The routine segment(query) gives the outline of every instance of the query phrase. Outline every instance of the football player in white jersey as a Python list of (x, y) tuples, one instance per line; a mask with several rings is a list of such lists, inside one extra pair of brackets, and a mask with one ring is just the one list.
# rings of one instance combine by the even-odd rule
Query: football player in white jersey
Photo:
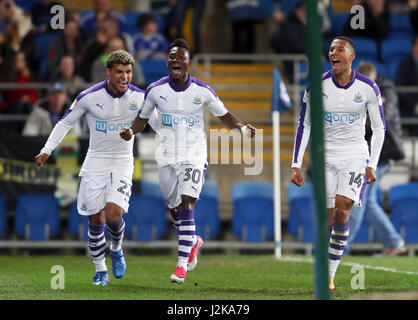
[(159, 119), (159, 129), (156, 136), (162, 140), (156, 154), (156, 158), (158, 165), (160, 187), (164, 195), (179, 236), (178, 247), (178, 262), (174, 271), (170, 278), (171, 282), (183, 284), (187, 273), (195, 268), (197, 261), (196, 255), (203, 242), (201, 238), (195, 235), (194, 206), (202, 187), (207, 166), (207, 149), (203, 115), (204, 111), (203, 106), (206, 105), (212, 113), (224, 122), (229, 129), (237, 129), (251, 138), (255, 135), (255, 128), (249, 124), (245, 125), (235, 116), (228, 111), (211, 88), (199, 80), (191, 76), (188, 71), (191, 64), (189, 45), (182, 39), (176, 39), (171, 43), (167, 63), (169, 75), (150, 85), (147, 89), (144, 100), (144, 107), (130, 127), (121, 132), (121, 137), (128, 142), (134, 134), (143, 130), (153, 111), (157, 110)]
[[(334, 38), (329, 49), (329, 59), (333, 68), (322, 76), (322, 95), (324, 110), (323, 120), (324, 130), (325, 173), (326, 187), (326, 201), (331, 232), (329, 248), (329, 291), (334, 291), (334, 277), (346, 244), (349, 233), (349, 215), (353, 204), (361, 205), (361, 199), (367, 184), (374, 182), (376, 178), (375, 172), (384, 140), (385, 126), (382, 101), (379, 89), (375, 82), (352, 69), (352, 63), (355, 57), (355, 45), (350, 38), (342, 36)], [(301, 167), (304, 153), (309, 139), (311, 122), (310, 113), (309, 92), (307, 88), (304, 95), (300, 113), (298, 129), (296, 134), (293, 155), (291, 181), (299, 187), (304, 183)], [(373, 133), (369, 150), (365, 135), (366, 111), (369, 114)]]
[[(110, 252), (112, 263), (112, 270), (115, 278), (120, 278), (125, 274), (126, 265), (122, 249), (122, 243), (125, 226), (123, 214), (128, 211), (134, 165), (133, 152), (133, 140), (121, 143), (119, 133), (136, 118), (144, 97), (144, 91), (130, 84), (132, 76), (132, 67), (135, 61), (131, 55), (125, 51), (119, 50), (113, 52), (109, 55), (105, 64), (107, 79), (81, 92), (77, 97), (67, 112), (54, 128), (41, 152), (35, 158), (37, 164), (42, 167), (48, 158), (77, 120), (86, 114), (90, 135), (89, 148), (80, 172), (80, 181), (77, 204), (79, 214), (87, 216), (89, 221), (88, 240), (89, 250), (95, 265), (96, 273), (93, 279), (93, 285), (106, 285), (109, 281), (108, 271), (105, 262), (106, 241), (104, 232), (106, 227), (111, 239)], [(151, 127), (156, 125), (156, 112), (150, 122)]]

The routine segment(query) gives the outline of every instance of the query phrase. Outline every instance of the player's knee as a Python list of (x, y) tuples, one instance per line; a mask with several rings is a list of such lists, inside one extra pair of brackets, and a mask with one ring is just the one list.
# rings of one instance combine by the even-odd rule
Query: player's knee
[(186, 195), (182, 195), (182, 201), (178, 208), (180, 210), (185, 209), (190, 210), (194, 210), (194, 206), (197, 199)]
[(337, 206), (335, 212), (334, 217), (334, 221), (338, 223), (344, 223), (348, 221), (349, 217), (350, 210), (346, 208), (339, 208)]

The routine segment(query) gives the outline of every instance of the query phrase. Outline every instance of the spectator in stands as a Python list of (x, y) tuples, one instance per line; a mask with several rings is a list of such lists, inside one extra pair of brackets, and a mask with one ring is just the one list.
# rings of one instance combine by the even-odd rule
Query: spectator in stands
[(193, 39), (193, 54), (201, 53), (201, 24), (205, 7), (206, 0), (176, 0), (173, 9), (174, 24), (176, 28), (176, 33), (175, 38), (184, 38), (183, 31), (186, 15), (188, 9), (192, 8), (193, 12), (192, 24), (191, 27)]
[[(56, 123), (60, 120), (70, 105), (70, 101), (68, 99), (65, 86), (62, 83), (56, 82), (48, 89), (46, 99), (41, 100), (35, 105), (26, 122), (21, 135), (28, 136), (48, 136), (51, 132)], [(81, 131), (78, 125), (72, 129), (74, 134), (78, 135)]]
[(261, 3), (261, 0), (255, 0), (250, 2), (238, 0), (227, 0), (228, 17), (232, 27), (232, 31), (233, 53), (254, 53), (255, 35), (255, 26), (266, 20), (270, 16), (265, 11)]
[[(23, 88), (18, 88), (14, 89), (8, 89), (3, 92), (3, 100), (0, 104), (0, 112), (12, 114), (28, 114), (32, 109), (34, 104), (38, 99), (39, 93), (37, 89)], [(26, 62), (25, 53), (21, 51), (16, 53), (14, 59), (13, 68), (11, 82), (18, 84), (24, 84), (30, 82), (34, 80), (28, 67)]]
[(132, 54), (133, 52), (133, 46), (132, 39), (129, 34), (124, 33), (120, 33), (118, 24), (117, 20), (111, 17), (106, 17), (98, 21), (98, 31), (95, 38), (89, 40), (83, 50), (82, 57), (79, 68), (78, 67), (78, 72), (87, 82), (91, 82), (91, 68), (93, 63), (95, 59), (101, 55), (104, 51), (109, 40), (110, 39), (117, 36), (122, 36), (124, 39), (126, 47), (128, 52)]
[(348, 19), (344, 29), (344, 35), (351, 37), (364, 37), (376, 40), (376, 41), (380, 42), (387, 38), (389, 34), (389, 28), (390, 12), (388, 7), (388, 3), (384, 0), (363, 0), (361, 3), (364, 9), (365, 17), (365, 29), (351, 29), (351, 19), (356, 13), (350, 15), (350, 18)]
[[(117, 50), (126, 50), (126, 46), (124, 40), (121, 36), (115, 36), (109, 40), (104, 53), (95, 60), (92, 67), (92, 73), (91, 78), (94, 83), (100, 82), (106, 79), (105, 63), (110, 53)], [(134, 85), (142, 87), (144, 86), (145, 80), (142, 70), (139, 63), (135, 63), (132, 67), (132, 79), (131, 81)]]
[[(415, 36), (410, 55), (400, 62), (395, 78), (395, 84), (398, 86), (418, 86), (418, 35)], [(402, 117), (411, 117), (418, 118), (418, 93), (411, 93), (399, 93), (400, 105), (400, 111)], [(414, 129), (410, 130), (410, 133), (414, 135), (418, 135), (417, 125), (414, 125)]]
[(21, 8), (15, 4), (14, 0), (0, 0), (0, 19), (6, 40), (5, 41), (17, 52), (20, 48), (20, 44), (23, 38), (31, 31), (33, 27), (30, 15)]
[[(401, 236), (396, 230), (378, 201), (377, 195), (378, 183), (382, 178), (391, 168), (395, 160), (399, 160), (404, 158), (404, 151), (402, 137), (402, 133), (398, 103), (398, 98), (392, 82), (388, 79), (382, 76), (378, 75), (375, 66), (371, 63), (361, 61), (358, 67), (358, 71), (376, 82), (381, 91), (386, 127), (385, 138), (376, 172), (377, 182), (367, 186), (362, 199), (362, 207), (353, 207), (350, 214), (350, 233), (346, 248), (346, 254), (349, 250), (349, 246), (355, 238), (364, 217), (366, 217), (371, 226), (384, 246), (384, 254), (389, 255), (399, 255), (407, 252), (404, 241)], [(370, 125), (370, 120), (367, 118), (366, 127), (366, 138), (371, 136), (372, 131)]]
[(2, 32), (0, 30), (0, 82), (8, 82), (12, 81), (13, 64), (15, 53), (13, 49), (6, 43), (5, 38)]
[(64, 84), (67, 90), (67, 94), (71, 101), (75, 99), (79, 92), (86, 88), (87, 85), (83, 78), (75, 73), (75, 66), (74, 57), (71, 55), (65, 55), (61, 57), (58, 69), (53, 78), (53, 82), (59, 82)]
[(81, 18), (81, 26), (85, 33), (88, 38), (93, 38), (99, 30), (99, 26), (98, 22), (104, 18), (113, 17), (118, 23), (119, 30), (125, 33), (126, 29), (126, 20), (123, 14), (117, 11), (112, 9), (112, 0), (94, 0), (93, 3), (94, 9), (87, 14)]
[(162, 34), (158, 33), (158, 26), (156, 20), (152, 14), (143, 14), (138, 17), (137, 24), (141, 31), (141, 32), (134, 36), (133, 40), (134, 46), (135, 56), (136, 60), (155, 59), (166, 59), (169, 49), (169, 45), (167, 40)]
[[(294, 9), (282, 24), (280, 24), (278, 28), (271, 38), (271, 45), (275, 52), (281, 54), (306, 54), (306, 24), (307, 20), (306, 9), (306, 5), (304, 1), (298, 1)], [(286, 61), (284, 64), (286, 74), (288, 79), (293, 79), (293, 61)]]
[(78, 22), (74, 19), (66, 19), (65, 24), (64, 30), (60, 31), (57, 35), (51, 42), (49, 46), (48, 55), (48, 72), (49, 78), (54, 76), (59, 65), (61, 58), (66, 55), (71, 55), (74, 59), (76, 66), (80, 65), (82, 52), (83, 51), (84, 39), (83, 35), (81, 32)]

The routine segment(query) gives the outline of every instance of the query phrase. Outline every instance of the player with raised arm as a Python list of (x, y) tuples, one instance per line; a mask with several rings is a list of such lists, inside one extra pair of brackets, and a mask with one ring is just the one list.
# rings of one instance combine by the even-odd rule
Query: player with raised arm
[[(384, 140), (385, 126), (382, 101), (379, 89), (375, 82), (352, 69), (352, 63), (355, 57), (355, 43), (349, 38), (342, 36), (334, 38), (329, 49), (329, 59), (333, 68), (322, 76), (322, 95), (324, 112), (323, 116), (326, 190), (326, 201), (331, 232), (329, 247), (329, 291), (334, 291), (334, 277), (345, 247), (349, 233), (349, 215), (353, 204), (361, 206), (361, 199), (367, 184), (374, 182), (376, 178), (375, 172)], [(291, 181), (299, 187), (305, 182), (300, 169), (310, 134), (311, 120), (310, 114), (311, 108), (309, 101), (309, 89), (306, 89), (302, 102), (293, 153)], [(373, 134), (371, 141), (370, 152), (365, 136), (366, 111), (369, 115)]]
[(196, 201), (199, 197), (207, 167), (207, 145), (204, 127), (204, 104), (208, 107), (212, 114), (218, 117), (231, 129), (237, 129), (249, 137), (254, 137), (256, 129), (252, 126), (242, 124), (240, 120), (227, 110), (216, 94), (213, 89), (189, 74), (188, 70), (191, 65), (189, 45), (182, 39), (176, 39), (171, 43), (167, 63), (169, 75), (150, 85), (146, 91), (142, 110), (130, 127), (121, 132), (121, 137), (128, 142), (134, 134), (143, 130), (153, 111), (157, 110), (158, 114), (159, 129), (157, 133), (161, 143), (156, 152), (160, 185), (175, 225), (178, 229), (178, 260), (176, 268), (170, 278), (171, 282), (182, 284), (185, 280), (187, 272), (195, 268), (197, 261), (197, 253), (203, 242), (201, 238), (195, 235), (194, 206)]
[[(123, 214), (128, 211), (134, 165), (133, 154), (133, 140), (121, 143), (119, 133), (125, 128), (136, 118), (141, 106), (144, 96), (144, 91), (130, 84), (132, 76), (132, 67), (135, 61), (131, 55), (125, 51), (119, 50), (111, 53), (105, 63), (107, 79), (81, 92), (63, 117), (54, 128), (40, 153), (35, 159), (38, 166), (43, 166), (53, 151), (59, 144), (74, 124), (85, 114), (87, 119), (90, 134), (89, 147), (80, 172), (80, 182), (77, 202), (78, 214), (88, 216), (89, 225), (88, 234), (88, 244), (90, 253), (95, 265), (96, 273), (93, 279), (93, 285), (106, 285), (109, 281), (108, 271), (105, 262), (106, 241), (104, 232), (106, 228), (111, 239), (110, 252), (112, 263), (112, 270), (115, 278), (121, 278), (125, 274), (126, 266), (122, 246), (125, 225)], [(156, 123), (156, 112), (149, 123), (153, 127)]]

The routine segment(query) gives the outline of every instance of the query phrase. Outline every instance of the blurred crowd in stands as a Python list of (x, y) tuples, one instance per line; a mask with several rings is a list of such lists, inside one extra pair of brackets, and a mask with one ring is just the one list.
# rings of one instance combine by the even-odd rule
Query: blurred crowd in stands
[[(182, 37), (188, 8), (194, 10), (191, 25), (193, 54), (202, 53), (202, 20), (208, 3), (204, 0), (166, 0), (150, 1), (150, 12), (120, 12), (112, 6), (112, 0), (92, 0), (93, 8), (76, 11), (65, 10), (65, 29), (53, 30), (50, 25), (51, 7), (61, 2), (52, 0), (0, 0), (0, 83), (14, 83), (16, 86), (0, 89), (0, 114), (30, 114), (35, 105), (44, 107), (50, 90), (44, 90), (36, 87), (24, 88), (18, 86), (33, 82), (58, 83), (65, 85), (67, 100), (72, 101), (82, 89), (91, 84), (105, 79), (104, 63), (109, 52), (118, 49), (126, 49), (138, 60), (133, 73), (132, 83), (144, 89), (151, 82), (146, 73), (148, 62), (157, 60), (164, 61), (167, 55), (170, 41), (175, 38)], [(369, 61), (375, 65), (379, 74), (385, 76), (398, 86), (418, 86), (418, 0), (347, 0), (351, 6), (363, 5), (365, 16), (365, 29), (352, 29), (350, 22), (356, 13), (334, 11), (330, 0), (319, 1), (319, 11), (323, 17), (323, 35), (324, 71), (330, 67), (327, 58), (330, 41), (337, 35), (345, 35), (353, 38), (357, 46), (357, 56), (354, 67), (361, 61)], [(306, 54), (306, 26), (307, 22), (306, 1), (296, 0), (228, 0), (223, 2), (231, 33), (231, 47), (225, 46), (225, 53), (256, 53), (256, 26), (268, 23), (271, 31), (268, 38), (271, 53), (288, 54)], [(418, 93), (404, 92), (399, 93), (401, 116), (418, 118)], [(286, 66), (287, 76), (292, 81), (293, 69), (293, 64)]]

